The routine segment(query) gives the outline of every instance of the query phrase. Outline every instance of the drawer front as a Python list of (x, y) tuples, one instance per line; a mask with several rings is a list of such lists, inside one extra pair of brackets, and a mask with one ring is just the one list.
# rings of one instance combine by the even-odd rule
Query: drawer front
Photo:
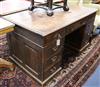
[(63, 28), (59, 30), (48, 35), (44, 38), (44, 44), (46, 45), (53, 41), (54, 40), (58, 39), (59, 37), (60, 39), (63, 38), (65, 35), (65, 29)]
[(47, 71), (48, 70), (57, 63), (62, 61), (62, 54), (60, 53), (58, 54), (57, 54), (50, 58), (46, 61), (44, 63), (44, 71)]
[(44, 80), (46, 79), (51, 75), (57, 71), (60, 67), (61, 66), (61, 62), (58, 62), (57, 64), (52, 67), (47, 71), (45, 71), (43, 76)]
[(53, 42), (49, 43), (49, 45), (44, 48), (44, 56), (45, 60), (47, 60), (52, 56), (62, 50), (63, 46), (63, 41), (65, 40), (61, 39), (58, 39), (60, 40), (54, 40)]
[(80, 27), (86, 24), (87, 22), (87, 17), (85, 18), (80, 20), (75, 22), (76, 23), (74, 23), (70, 25), (66, 28), (65, 29), (66, 35), (67, 35), (78, 29)]

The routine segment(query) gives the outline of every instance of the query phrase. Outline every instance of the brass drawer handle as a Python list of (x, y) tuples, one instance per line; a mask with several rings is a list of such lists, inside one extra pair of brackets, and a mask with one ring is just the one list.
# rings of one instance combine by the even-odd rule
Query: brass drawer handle
[(51, 69), (50, 70), (51, 73), (55, 72), (56, 68), (57, 67), (54, 67)]
[(57, 56), (53, 56), (55, 57), (51, 58), (52, 62), (55, 62), (57, 60)]
[(58, 47), (57, 46), (55, 47), (52, 48), (53, 51), (57, 51)]

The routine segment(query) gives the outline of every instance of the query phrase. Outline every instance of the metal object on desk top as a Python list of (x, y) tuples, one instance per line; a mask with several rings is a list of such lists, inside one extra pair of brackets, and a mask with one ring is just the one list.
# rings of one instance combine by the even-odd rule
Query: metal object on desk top
[[(42, 1), (42, 3), (41, 0), (39, 0), (40, 2), (36, 2), (33, 0), (31, 0), (31, 7), (30, 5), (29, 10), (33, 11), (35, 8), (42, 8), (45, 9), (48, 16), (52, 16), (53, 14), (53, 10), (60, 8), (63, 8), (64, 11), (68, 11), (69, 9), (67, 5), (67, 0), (63, 0), (57, 1), (59, 0), (54, 0), (54, 3), (53, 0), (47, 0), (43, 2), (43, 0)], [(37, 7), (36, 5), (35, 7), (35, 3), (38, 3)], [(59, 4), (59, 3), (63, 3), (63, 6)], [(55, 8), (52, 7), (55, 6)], [(41, 7), (41, 6), (42, 6), (43, 7)]]

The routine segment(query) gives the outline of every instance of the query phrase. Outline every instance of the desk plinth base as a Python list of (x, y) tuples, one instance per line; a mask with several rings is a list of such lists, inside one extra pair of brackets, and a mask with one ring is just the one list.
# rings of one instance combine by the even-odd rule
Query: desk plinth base
[(43, 81), (42, 81), (37, 78), (30, 72), (22, 65), (15, 59), (10, 56), (9, 58), (16, 64), (23, 70), (31, 77), (36, 81), (43, 87), (44, 87), (44, 86), (49, 80), (53, 78), (53, 76), (57, 74), (57, 73), (61, 71), (62, 68), (61, 67), (58, 69), (51, 75), (46, 79)]

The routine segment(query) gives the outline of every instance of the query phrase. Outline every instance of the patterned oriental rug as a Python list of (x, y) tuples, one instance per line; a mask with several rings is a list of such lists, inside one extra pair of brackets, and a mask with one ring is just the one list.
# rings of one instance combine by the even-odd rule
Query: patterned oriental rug
[(0, 34), (0, 58), (1, 58), (5, 57), (9, 55), (9, 49), (7, 41), (6, 34), (2, 34), (1, 36)]
[[(78, 57), (76, 57), (74, 61), (68, 64), (67, 64), (66, 68), (62, 70), (56, 75), (46, 83), (44, 87), (81, 87), (84, 83), (94, 71), (98, 65), (99, 63), (100, 65), (100, 36), (96, 36), (92, 41), (90, 46), (85, 49)], [(4, 70), (0, 75), (0, 87), (41, 87), (35, 80), (30, 77), (18, 67), (16, 66), (15, 70), (11, 72), (12, 71), (6, 70)]]

